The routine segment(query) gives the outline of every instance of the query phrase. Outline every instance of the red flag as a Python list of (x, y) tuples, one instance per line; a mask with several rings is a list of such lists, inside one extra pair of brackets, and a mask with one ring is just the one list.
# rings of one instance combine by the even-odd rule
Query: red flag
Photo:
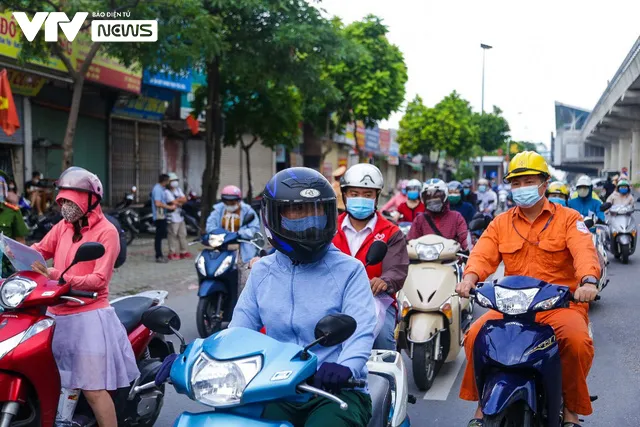
[(199, 133), (199, 124), (198, 120), (193, 117), (190, 113), (186, 119), (187, 125), (188, 125), (190, 129), (192, 134), (195, 135)]
[(8, 136), (12, 136), (20, 126), (18, 115), (11, 90), (6, 69), (3, 69), (0, 73), (0, 126)]

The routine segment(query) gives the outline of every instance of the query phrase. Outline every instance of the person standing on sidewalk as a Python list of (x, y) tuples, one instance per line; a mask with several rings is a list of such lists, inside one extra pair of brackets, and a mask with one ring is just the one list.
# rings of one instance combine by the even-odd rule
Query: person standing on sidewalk
[(187, 259), (192, 257), (189, 251), (186, 238), (187, 234), (185, 221), (183, 215), (181, 206), (187, 201), (186, 197), (179, 185), (179, 179), (176, 173), (170, 172), (169, 177), (170, 183), (169, 188), (165, 190), (167, 202), (176, 206), (175, 210), (169, 214), (168, 233), (169, 254), (167, 259), (172, 260)]
[[(20, 208), (9, 199), (9, 192), (7, 182), (10, 181), (8, 176), (4, 172), (0, 170), (0, 233), (21, 243), (25, 244), (25, 237), (29, 234), (29, 230), (26, 225), (20, 211)], [(5, 278), (15, 272), (8, 258), (0, 252), (0, 269), (1, 277)]]
[(344, 175), (347, 169), (345, 166), (341, 166), (335, 170), (333, 174), (334, 182), (332, 183), (332, 187), (336, 195), (337, 201), (337, 208), (339, 214), (345, 212), (345, 207), (342, 195), (340, 184), (341, 179)]
[(152, 213), (156, 229), (155, 238), (155, 254), (157, 263), (167, 263), (168, 259), (162, 254), (162, 240), (167, 238), (167, 227), (166, 210), (171, 211), (175, 210), (175, 206), (168, 204), (165, 191), (169, 183), (169, 176), (166, 174), (161, 174), (158, 181), (152, 189), (151, 198)]

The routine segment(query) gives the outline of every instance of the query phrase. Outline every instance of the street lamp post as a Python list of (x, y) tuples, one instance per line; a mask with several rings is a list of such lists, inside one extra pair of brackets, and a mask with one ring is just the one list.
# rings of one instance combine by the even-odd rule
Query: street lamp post
[[(484, 114), (484, 104), (485, 82), (485, 54), (487, 49), (492, 49), (492, 46), (485, 44), (481, 43), (481, 47), (483, 50), (482, 74), (482, 89), (481, 106), (482, 114)], [(480, 177), (484, 177), (484, 173), (483, 156), (481, 156), (480, 161)]]

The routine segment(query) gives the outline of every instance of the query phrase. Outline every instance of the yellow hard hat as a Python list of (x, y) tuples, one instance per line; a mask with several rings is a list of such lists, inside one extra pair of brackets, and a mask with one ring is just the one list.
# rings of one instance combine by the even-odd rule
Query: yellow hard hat
[(525, 151), (519, 153), (513, 157), (509, 164), (507, 173), (504, 179), (508, 181), (514, 177), (530, 175), (537, 175), (541, 174), (548, 178), (550, 174), (546, 160), (539, 154), (533, 151)]
[(553, 181), (549, 186), (547, 190), (547, 194), (551, 194), (558, 193), (562, 194), (568, 197), (569, 196), (569, 192), (568, 188), (565, 183), (564, 183), (560, 181)]

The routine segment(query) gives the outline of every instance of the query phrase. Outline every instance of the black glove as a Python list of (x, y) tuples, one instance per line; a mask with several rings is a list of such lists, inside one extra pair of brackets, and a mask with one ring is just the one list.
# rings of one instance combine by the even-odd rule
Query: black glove
[(353, 375), (351, 369), (345, 366), (335, 363), (328, 363), (324, 362), (320, 367), (314, 377), (314, 387), (319, 388), (334, 393), (338, 393), (342, 387), (348, 386), (348, 381)]
[(155, 380), (155, 384), (158, 386), (162, 385), (169, 378), (171, 369), (174, 362), (179, 356), (178, 354), (169, 354), (164, 360), (159, 370), (156, 375)]

